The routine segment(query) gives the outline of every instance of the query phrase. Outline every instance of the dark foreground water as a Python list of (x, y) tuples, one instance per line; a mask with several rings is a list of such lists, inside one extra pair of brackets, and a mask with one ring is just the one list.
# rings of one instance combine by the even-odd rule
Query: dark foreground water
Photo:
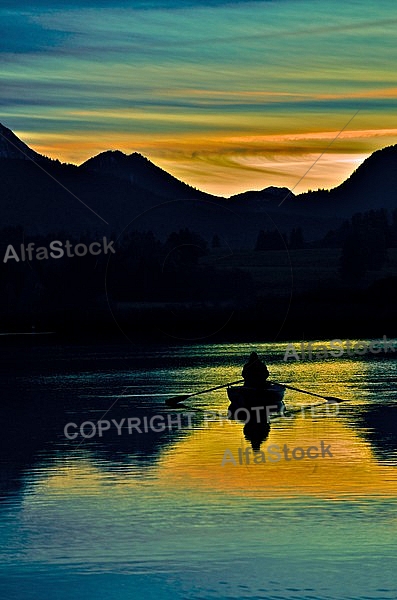
[[(226, 421), (221, 417), (228, 406), (224, 389), (188, 401), (193, 414), (186, 418), (187, 407), (168, 411), (163, 399), (176, 394), (199, 390), (238, 378), (250, 345), (114, 347), (41, 347), (29, 341), (24, 348), (3, 346), (1, 350), (0, 583), (0, 599), (128, 599), (184, 600), (197, 599), (395, 599), (397, 595), (397, 433), (397, 362), (392, 354), (288, 363), (282, 361), (285, 345), (269, 344), (255, 347), (266, 355), (273, 379), (315, 392), (345, 398), (345, 403), (302, 412), (299, 407), (311, 404), (311, 398), (289, 390), (284, 398), (293, 415), (288, 418), (275, 419), (257, 457), (266, 462), (253, 463), (254, 453), (247, 453), (239, 465), (239, 452), (252, 447), (243, 430), (244, 423)], [(113, 424), (99, 436), (84, 438), (78, 433), (82, 422), (96, 423), (101, 419)], [(294, 448), (322, 447), (326, 450), (317, 458), (291, 458)], [(286, 446), (290, 454), (272, 455), (270, 446)], [(65, 438), (64, 427), (71, 422), (68, 432), (79, 434), (73, 441)], [(89, 436), (93, 426), (86, 423), (82, 431)], [(169, 417), (171, 426), (160, 432)], [(140, 422), (142, 434), (132, 426)], [(219, 413), (209, 417), (206, 411)]]

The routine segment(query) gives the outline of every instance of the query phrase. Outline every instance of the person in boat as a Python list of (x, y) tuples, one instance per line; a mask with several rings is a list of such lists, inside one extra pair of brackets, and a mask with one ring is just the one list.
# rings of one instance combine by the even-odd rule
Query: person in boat
[(260, 389), (266, 388), (268, 385), (267, 380), (270, 375), (266, 365), (260, 360), (256, 352), (251, 352), (248, 362), (244, 366), (242, 372), (242, 376), (244, 380), (244, 386), (246, 387)]

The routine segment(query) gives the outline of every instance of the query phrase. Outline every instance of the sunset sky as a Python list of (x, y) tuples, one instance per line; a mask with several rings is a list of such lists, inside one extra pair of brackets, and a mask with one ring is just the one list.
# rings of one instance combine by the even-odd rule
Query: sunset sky
[(273, 185), (287, 186), (297, 192), (320, 187), (333, 187), (342, 181), (374, 150), (397, 142), (397, 45), (395, 41), (397, 22), (396, 0), (329, 0), (265, 0), (254, 2), (225, 2), (221, 0), (81, 1), (38, 0), (29, 8), (23, 0), (4, 0), (1, 5), (0, 121), (38, 152), (77, 164), (106, 149), (120, 149), (127, 153), (138, 151), (174, 175), (205, 191), (226, 195)]

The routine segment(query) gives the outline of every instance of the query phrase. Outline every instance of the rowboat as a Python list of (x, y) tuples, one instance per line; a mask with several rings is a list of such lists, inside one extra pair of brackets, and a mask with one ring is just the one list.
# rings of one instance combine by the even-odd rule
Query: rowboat
[(268, 415), (276, 413), (283, 413), (285, 409), (285, 405), (283, 400), (285, 389), (282, 385), (275, 383), (270, 383), (264, 388), (260, 389), (234, 385), (227, 387), (227, 394), (230, 401), (229, 412), (238, 418), (245, 419), (247, 415), (260, 407), (264, 410), (264, 414)]

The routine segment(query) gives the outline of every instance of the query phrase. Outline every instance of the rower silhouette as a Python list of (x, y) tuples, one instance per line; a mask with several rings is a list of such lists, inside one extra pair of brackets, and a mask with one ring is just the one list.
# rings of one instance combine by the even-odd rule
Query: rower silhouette
[(242, 376), (244, 380), (244, 386), (246, 387), (260, 389), (266, 388), (268, 385), (267, 380), (270, 374), (268, 370), (266, 365), (260, 360), (256, 352), (251, 352), (248, 362), (244, 366), (242, 372)]

